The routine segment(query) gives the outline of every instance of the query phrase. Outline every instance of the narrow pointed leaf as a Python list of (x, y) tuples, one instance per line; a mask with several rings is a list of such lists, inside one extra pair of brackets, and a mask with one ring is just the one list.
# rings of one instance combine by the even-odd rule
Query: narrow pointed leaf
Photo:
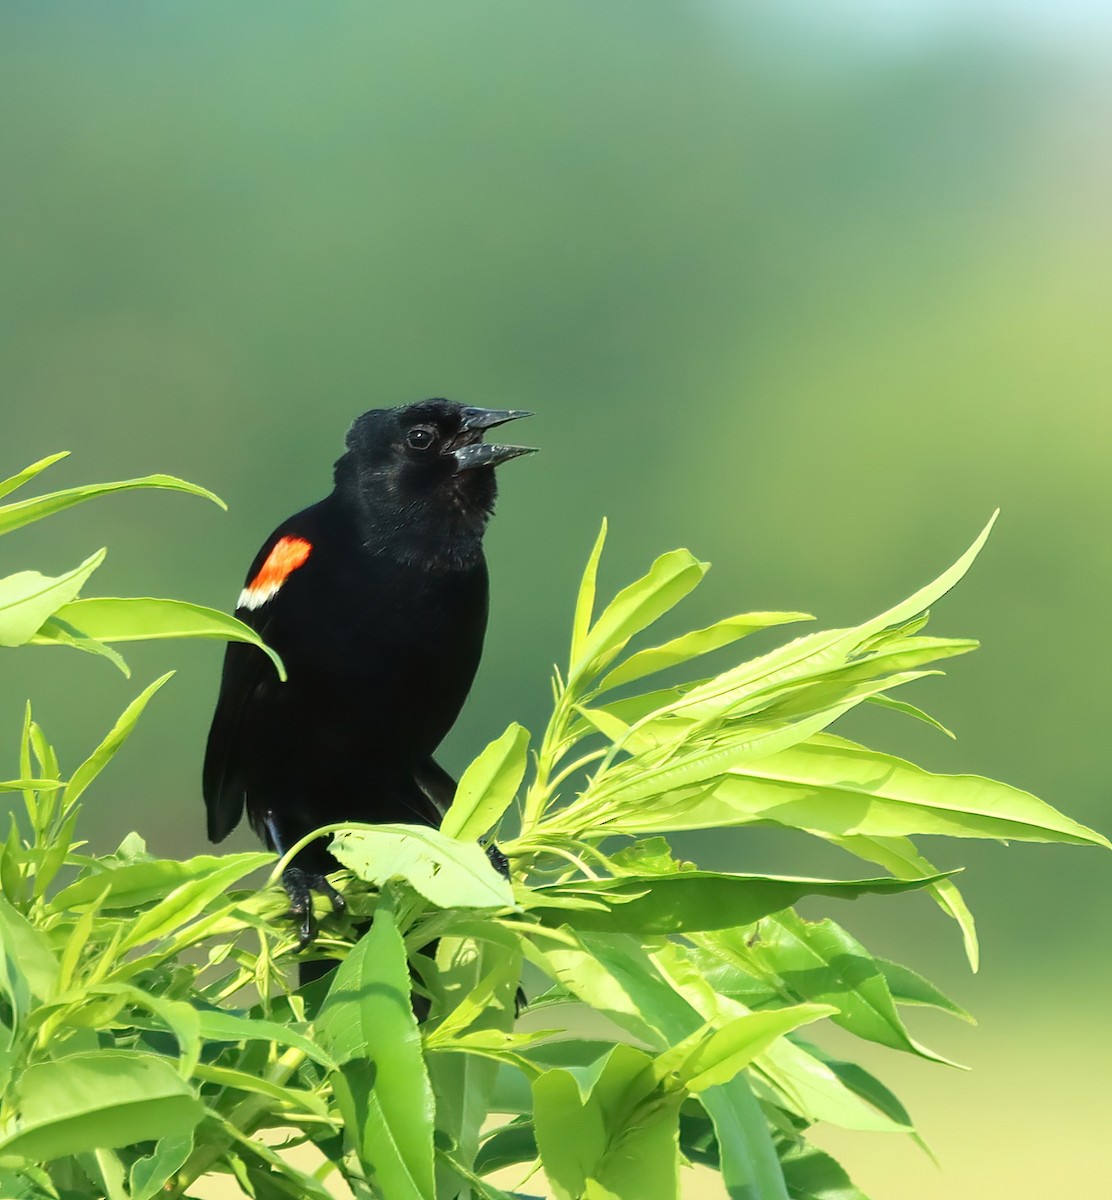
[(602, 612), (584, 640), (581, 654), (573, 663), (572, 674), (577, 677), (591, 676), (619, 654), (630, 638), (644, 629), (677, 604), (700, 582), (708, 566), (698, 561), (687, 550), (677, 550), (662, 555), (655, 561), (647, 574), (621, 591)]
[(0, 498), (9, 494), (25, 484), (52, 465), (69, 456), (70, 451), (63, 451), (46, 457), (32, 464), (18, 473), (0, 482)]
[[(54, 612), (54, 619), (64, 621), (85, 636), (105, 643), (176, 638), (199, 638), (243, 642), (256, 646), (270, 657), (282, 681), (287, 677), (280, 658), (252, 628), (230, 615), (215, 609), (182, 601), (147, 597), (97, 597), (74, 601)], [(48, 644), (54, 640), (49, 634), (32, 637), (33, 644)]]
[[(825, 839), (864, 860), (877, 863), (903, 879), (935, 872), (935, 866), (920, 853), (908, 838), (858, 835), (840, 836), (824, 835)], [(962, 934), (965, 952), (972, 971), (977, 972), (979, 965), (979, 946), (974, 917), (953, 879), (945, 878), (926, 889), (942, 910), (959, 924)]]
[(695, 1093), (729, 1082), (776, 1039), (804, 1025), (837, 1013), (837, 1009), (828, 1004), (801, 1004), (756, 1013), (742, 1014), (716, 1028), (709, 1026), (684, 1040), (657, 1058), (653, 1065), (654, 1074), (664, 1081), (673, 1073), (683, 1087)]
[(86, 635), (67, 622), (52, 615), (38, 629), (31, 640), (32, 644), (41, 645), (51, 643), (65, 646), (107, 659), (126, 677), (130, 678), (130, 670), (122, 656), (106, 644)]
[(659, 646), (637, 652), (622, 662), (605, 677), (599, 686), (600, 692), (619, 686), (686, 662), (733, 643), (757, 631), (789, 623), (814, 619), (810, 614), (790, 612), (754, 612), (727, 618), (708, 627), (685, 634)]
[(104, 909), (133, 908), (167, 897), (185, 883), (207, 879), (221, 872), (221, 879), (231, 877), (232, 882), (275, 861), (272, 853), (259, 851), (232, 855), (202, 855), (186, 860), (153, 859), (131, 862), (103, 858), (97, 861), (97, 867), (58, 892), (48, 904), (49, 911), (60, 912), (101, 900)]
[(96, 749), (74, 772), (66, 788), (65, 801), (67, 805), (74, 804), (115, 755), (131, 733), (150, 699), (173, 676), (171, 671), (157, 679), (129, 704), (108, 734)]
[(585, 569), (578, 594), (573, 622), (569, 673), (582, 656), (583, 647), (592, 622), (596, 590), (598, 566), (607, 535), (608, 523), (604, 517), (599, 533)]
[(512, 802), (524, 775), (527, 763), (528, 731), (516, 723), (510, 725), (500, 737), (489, 744), (467, 769), (460, 780), (455, 797), (441, 824), (441, 831), (447, 836), (463, 841), (472, 841), (489, 832), (500, 819)]
[(900, 1017), (883, 971), (864, 947), (845, 930), (829, 919), (814, 923), (805, 921), (789, 909), (763, 919), (760, 926), (760, 937), (751, 954), (778, 978), (789, 993), (798, 999), (833, 1005), (833, 1021), (858, 1037), (949, 1065), (957, 1065), (914, 1040)]
[(0, 507), (0, 535), (99, 496), (133, 489), (148, 488), (174, 490), (202, 497), (210, 500), (222, 508), (226, 508), (222, 500), (211, 492), (199, 486), (168, 475), (155, 474), (139, 478), (102, 484), (87, 485), (56, 492)]
[[(930, 886), (939, 876), (916, 879), (879, 878), (847, 881), (687, 871), (666, 875), (626, 875), (613, 879), (544, 886), (534, 889), (533, 914), (555, 925), (566, 924), (576, 929), (657, 935), (729, 928), (750, 924), (772, 913), (779, 912), (806, 896), (821, 895), (850, 900), (865, 894), (891, 894)], [(605, 909), (545, 909), (545, 898), (587, 899), (608, 905)]]

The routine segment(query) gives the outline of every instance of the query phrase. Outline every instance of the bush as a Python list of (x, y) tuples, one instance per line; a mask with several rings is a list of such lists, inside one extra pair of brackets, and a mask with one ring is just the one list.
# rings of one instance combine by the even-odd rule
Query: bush
[[(187, 1196), (198, 1178), (223, 1172), (258, 1200), (328, 1196), (338, 1175), (357, 1197), (396, 1200), (516, 1197), (488, 1179), (508, 1167), (519, 1190), (541, 1169), (555, 1196), (657, 1200), (678, 1196), (685, 1161), (717, 1169), (729, 1195), (754, 1200), (847, 1200), (860, 1195), (835, 1160), (808, 1145), (807, 1130), (821, 1120), (857, 1129), (915, 1131), (904, 1107), (877, 1079), (800, 1035), (805, 1027), (828, 1020), (866, 1041), (945, 1063), (911, 1036), (899, 1012), (907, 1004), (967, 1015), (913, 969), (874, 957), (834, 920), (804, 921), (791, 907), (801, 899), (924, 890), (958, 926), (975, 968), (976, 929), (951, 874), (937, 871), (909, 839), (924, 834), (1109, 845), (1028, 793), (986, 779), (937, 775), (826, 732), (835, 719), (862, 702), (936, 722), (890, 692), (975, 642), (923, 636), (928, 609), (964, 576), (989, 531), (947, 572), (909, 599), (857, 627), (809, 634), (709, 678), (643, 690), (647, 679), (804, 614), (750, 612), (627, 655), (627, 645), (697, 586), (707, 567), (682, 550), (664, 555), (595, 615), (595, 581), (605, 526), (578, 591), (568, 668), (554, 679), (554, 710), (530, 767), (527, 732), (514, 724), (469, 767), (441, 830), (402, 825), (330, 827), (333, 854), (347, 867), (348, 914), (325, 921), (316, 951), (344, 961), (333, 974), (298, 992), (286, 980), (297, 942), (278, 887), (244, 888), (253, 872), (282, 870), (269, 852), (156, 860), (134, 833), (111, 855), (84, 854), (76, 831), (83, 793), (116, 753), (167, 675), (142, 691), (90, 757), (64, 779), (55, 751), (27, 709), (18, 778), (0, 785), (25, 801), (0, 853), (1, 1193), (4, 1197), (134, 1200)], [(231, 637), (265, 646), (232, 616), (175, 600), (78, 597), (104, 551), (60, 578), (25, 571), (0, 581), (0, 645), (59, 644), (101, 655), (127, 671), (114, 643), (155, 636)], [(887, 875), (846, 881), (703, 871), (674, 857), (666, 834), (758, 824), (797, 829), (881, 867)], [(216, 498), (174, 478), (153, 477), (66, 491), (0, 507), (0, 533), (111, 490), (162, 486)], [(495, 834), (513, 866), (512, 884), (491, 867), (479, 841)], [(324, 1161), (312, 1174), (285, 1152), (300, 1143), (315, 1146)], [(498, 831), (528, 775), (516, 837)], [(0, 496), (33, 479), (55, 456), (0, 484)], [(519, 1008), (525, 966), (532, 1001)]]

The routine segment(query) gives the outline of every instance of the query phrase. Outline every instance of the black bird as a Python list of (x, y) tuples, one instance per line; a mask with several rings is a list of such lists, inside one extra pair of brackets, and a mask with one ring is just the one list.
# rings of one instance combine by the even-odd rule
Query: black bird
[[(235, 615), (255, 629), (283, 657), (289, 680), (283, 684), (263, 652), (245, 643), (228, 644), (220, 692), (207, 744), (203, 781), (210, 839), (218, 843), (236, 827), (245, 808), (254, 831), (279, 855), (321, 825), (347, 821), (439, 823), (456, 785), (432, 755), (456, 719), (471, 686), (480, 659), (488, 612), (488, 575), (481, 542), (497, 496), (494, 467), (531, 449), (483, 443), (483, 431), (531, 413), (473, 408), (436, 398), (406, 407), (365, 412), (350, 428), (330, 496), (284, 521), (263, 544), (248, 573)], [(338, 911), (344, 901), (323, 877), (338, 865), (319, 840), (301, 851), (283, 877), (304, 948), (313, 939), (312, 891), (323, 892)]]

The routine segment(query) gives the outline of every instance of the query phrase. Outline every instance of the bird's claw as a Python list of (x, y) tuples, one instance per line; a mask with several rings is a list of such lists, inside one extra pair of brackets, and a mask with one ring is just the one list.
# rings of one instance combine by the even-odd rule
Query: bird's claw
[(315, 939), (318, 927), (313, 911), (312, 895), (315, 890), (328, 898), (334, 914), (339, 914), (346, 910), (346, 899), (321, 875), (308, 875), (300, 869), (290, 867), (283, 874), (283, 884), (291, 902), (288, 916), (298, 922), (298, 952), (306, 950)]

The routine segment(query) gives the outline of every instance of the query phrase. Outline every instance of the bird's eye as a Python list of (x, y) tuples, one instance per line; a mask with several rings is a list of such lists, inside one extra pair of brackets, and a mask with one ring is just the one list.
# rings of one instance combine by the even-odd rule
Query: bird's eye
[(412, 429), (407, 433), (406, 438), (408, 445), (412, 448), (419, 450), (426, 450), (432, 445), (435, 439), (435, 435), (433, 431), (425, 427), (417, 427)]

